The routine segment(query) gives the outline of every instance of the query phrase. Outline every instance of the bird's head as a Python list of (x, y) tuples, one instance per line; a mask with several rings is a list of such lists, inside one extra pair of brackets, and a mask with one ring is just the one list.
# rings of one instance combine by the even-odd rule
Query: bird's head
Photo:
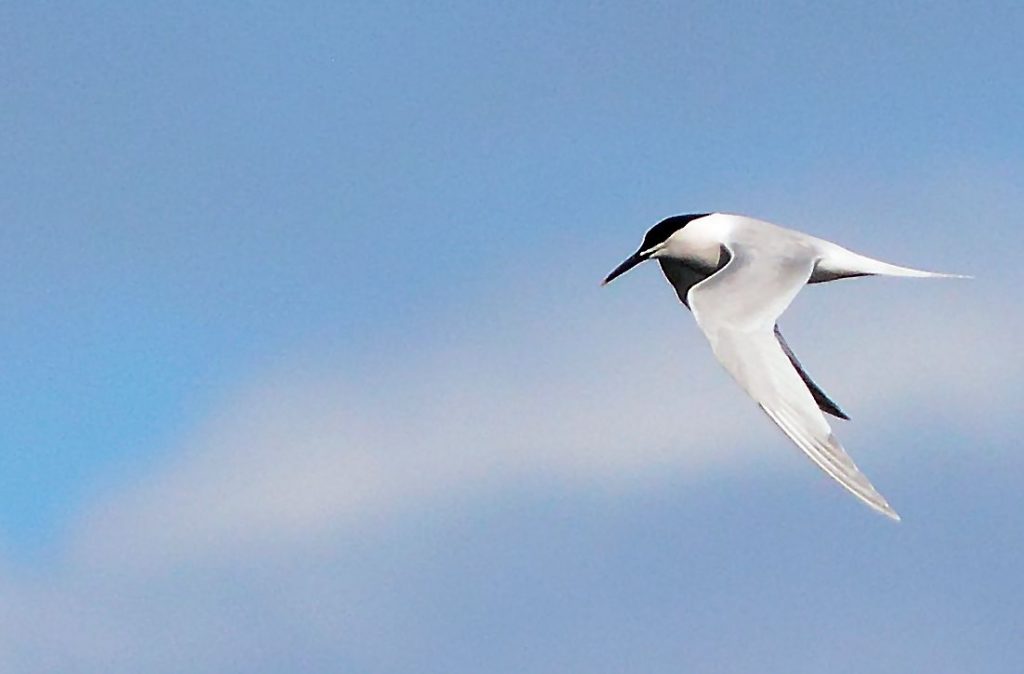
[(646, 260), (661, 257), (673, 257), (672, 237), (691, 221), (709, 214), (700, 214), (678, 215), (664, 219), (648, 230), (638, 250), (614, 269), (603, 281), (602, 285), (608, 284), (613, 280)]

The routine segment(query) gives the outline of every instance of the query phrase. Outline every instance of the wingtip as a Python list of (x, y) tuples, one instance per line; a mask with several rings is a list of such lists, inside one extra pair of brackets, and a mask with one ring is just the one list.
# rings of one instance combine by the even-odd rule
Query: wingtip
[(896, 522), (901, 522), (901, 517), (882, 495), (868, 482), (866, 485), (868, 489), (862, 493), (857, 491), (853, 491), (862, 501), (872, 509), (890, 519)]
[(895, 522), (901, 522), (901, 517), (884, 499), (879, 502), (868, 502), (869, 505), (878, 512)]

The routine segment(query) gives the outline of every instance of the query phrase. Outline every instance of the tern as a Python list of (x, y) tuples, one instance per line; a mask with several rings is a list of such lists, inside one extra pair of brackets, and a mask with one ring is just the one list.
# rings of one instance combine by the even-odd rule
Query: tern
[(763, 411), (816, 465), (871, 508), (897, 521), (900, 516), (860, 471), (834, 435), (823, 413), (844, 419), (849, 418), (806, 373), (780, 332), (776, 322), (804, 285), (873, 275), (927, 278), (964, 276), (931, 272), (898, 266), (860, 255), (834, 243), (750, 217), (721, 213), (677, 215), (660, 221), (646, 233), (639, 249), (611, 272), (602, 282), (603, 286), (646, 260), (657, 259), (665, 276), (706, 337), (716, 358)]

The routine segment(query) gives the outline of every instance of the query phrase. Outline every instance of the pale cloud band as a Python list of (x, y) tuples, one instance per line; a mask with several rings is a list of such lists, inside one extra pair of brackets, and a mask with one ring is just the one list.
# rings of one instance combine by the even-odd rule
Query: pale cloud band
[[(633, 489), (659, 481), (710, 480), (720, 470), (756, 470), (766, 462), (795, 462), (785, 444), (713, 362), (687, 315), (653, 324), (646, 312), (675, 310), (666, 298), (632, 307), (605, 294), (558, 311), (557, 321), (568, 328), (554, 337), (544, 317), (494, 339), (469, 331), (435, 352), (389, 353), (387, 367), (354, 374), (341, 365), (293, 368), (283, 365), (227, 403), (187, 440), (169, 464), (97, 505), (80, 525), (74, 556), (94, 564), (145, 568), (183, 558), (204, 559), (335, 536), (374, 526), (443, 498), (494, 498), (505, 486), (535, 482), (552, 488)], [(850, 302), (855, 293), (842, 292), (843, 314), (811, 321), (791, 339), (805, 363), (852, 412), (855, 424), (838, 428), (854, 455), (879, 465), (887, 460), (876, 447), (860, 446), (866, 424), (892, 428), (913, 408), (941, 408), (944, 422), (990, 438), (993, 420), (1010, 415), (1021, 367), (1013, 337), (1021, 331), (1016, 314), (966, 304), (973, 288), (937, 284), (932, 288), (904, 289), (911, 300), (881, 299), (887, 288), (864, 288), (862, 302)], [(917, 451), (888, 447), (885, 452)], [(809, 302), (827, 308), (823, 298)]]
[[(336, 562), (315, 562), (326, 551), (353, 548), (431, 508), (469, 510), (502, 500), (524, 486), (570, 497), (583, 492), (613, 501), (625, 493), (712, 484), (729, 472), (743, 471), (807, 488), (813, 472), (716, 365), (691, 320), (660, 284), (616, 294), (547, 282), (521, 306), (545, 308), (489, 324), (469, 324), (410, 349), (371, 354), (372, 366), (352, 366), (327, 351), (286, 359), (225, 401), (159, 465), (95, 503), (71, 528), (68, 553), (57, 569), (30, 576), (13, 570), (1, 575), (0, 666), (9, 671), (110, 671), (111, 662), (139, 671), (170, 671), (194, 657), (227, 666), (237, 654), (259, 647), (260, 631), (246, 627), (245, 603), (218, 598), (224, 587), (249, 587), (236, 574), (258, 568), (251, 604), (264, 611), (308, 587), (332, 593), (332, 610), (302, 618), (340, 653), (388, 654), (395, 643), (367, 641), (367, 625), (388, 624), (387, 615), (344, 619), (346, 609), (368, 591), (377, 605), (383, 580), (361, 581), (370, 561), (356, 562), (339, 577)], [(986, 285), (905, 285), (863, 282), (812, 293), (798, 302), (783, 329), (808, 368), (855, 419), (837, 429), (864, 468), (882, 485), (886, 475), (935, 459), (935, 448), (878, 441), (881, 437), (908, 437), (905, 420), (938, 416), (943, 429), (959, 429), (975, 438), (973, 461), (999, 460), (987, 447), (1004, 439), (1016, 411), (1022, 366), (1015, 338), (1024, 326), (1014, 306), (981, 301)], [(819, 507), (833, 508), (849, 496), (829, 483)], [(285, 609), (267, 629), (283, 630), (293, 613)], [(287, 597), (272, 588), (287, 585)]]

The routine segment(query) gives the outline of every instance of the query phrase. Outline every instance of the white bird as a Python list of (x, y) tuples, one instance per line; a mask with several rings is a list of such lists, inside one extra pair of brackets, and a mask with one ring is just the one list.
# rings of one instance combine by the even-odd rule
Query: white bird
[(682, 303), (690, 309), (720, 363), (781, 430), (820, 468), (869, 506), (895, 520), (901, 518), (857, 467), (833, 434), (822, 412), (844, 419), (849, 418), (807, 375), (779, 332), (776, 322), (804, 285), (857, 276), (879, 275), (911, 277), (963, 277), (958, 275), (929, 272), (889, 264), (853, 252), (831, 242), (749, 217), (720, 213), (677, 215), (661, 221), (647, 232), (639, 249), (603, 279), (603, 286), (643, 261), (656, 258)]

